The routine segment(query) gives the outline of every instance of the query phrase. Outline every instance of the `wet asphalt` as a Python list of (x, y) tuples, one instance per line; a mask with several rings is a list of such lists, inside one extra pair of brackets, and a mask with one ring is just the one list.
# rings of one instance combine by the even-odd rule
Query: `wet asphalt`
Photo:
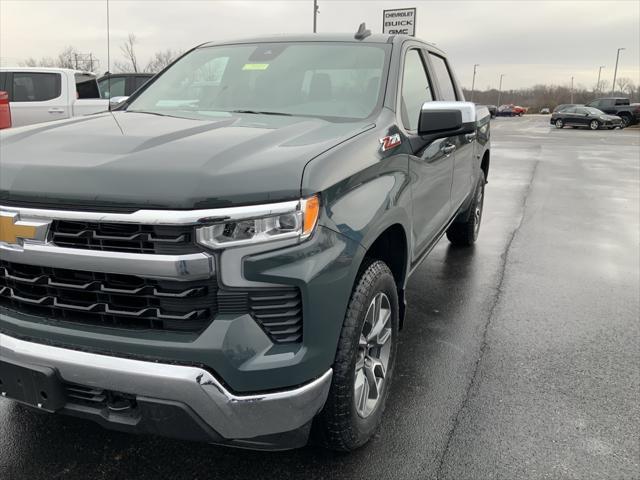
[(349, 456), (311, 447), (291, 452), (263, 453), (110, 432), (90, 422), (34, 412), (0, 399), (0, 479), (40, 479), (320, 479), (629, 479), (640, 478), (640, 129), (593, 131), (548, 128), (548, 115), (493, 120), (493, 148), (483, 221), (478, 244), (472, 249), (453, 249), (444, 238), (409, 282), (407, 323), (402, 333), (396, 372), (383, 424), (373, 441)]

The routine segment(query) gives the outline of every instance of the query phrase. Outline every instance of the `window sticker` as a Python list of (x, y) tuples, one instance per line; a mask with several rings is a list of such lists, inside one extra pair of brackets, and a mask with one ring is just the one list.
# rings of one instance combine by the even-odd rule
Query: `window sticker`
[(248, 63), (243, 66), (242, 70), (266, 70), (269, 66), (269, 64), (261, 63)]

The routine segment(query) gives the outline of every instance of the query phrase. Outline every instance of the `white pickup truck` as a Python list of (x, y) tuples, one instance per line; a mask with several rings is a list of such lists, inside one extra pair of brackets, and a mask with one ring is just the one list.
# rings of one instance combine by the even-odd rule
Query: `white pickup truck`
[(18, 68), (0, 68), (0, 91), (8, 92), (11, 114), (11, 123), (13, 127), (57, 120), (108, 110), (108, 100), (101, 99), (96, 78), (94, 74), (77, 70), (58, 68), (20, 67)]

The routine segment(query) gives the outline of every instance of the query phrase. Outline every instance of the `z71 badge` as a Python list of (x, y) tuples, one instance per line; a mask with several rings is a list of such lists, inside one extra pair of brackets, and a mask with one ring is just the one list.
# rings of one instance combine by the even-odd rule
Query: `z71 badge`
[(380, 143), (382, 144), (381, 148), (383, 152), (396, 147), (401, 144), (401, 140), (400, 135), (397, 133), (392, 135), (384, 137), (380, 139)]

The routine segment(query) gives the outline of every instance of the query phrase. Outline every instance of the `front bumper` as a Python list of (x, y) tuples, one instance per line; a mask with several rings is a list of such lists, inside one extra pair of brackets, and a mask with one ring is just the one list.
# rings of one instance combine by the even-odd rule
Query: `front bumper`
[(113, 409), (108, 405), (89, 408), (85, 405), (77, 405), (70, 399), (61, 407), (54, 410), (95, 420), (107, 427), (128, 431), (140, 431), (253, 448), (278, 449), (299, 447), (306, 443), (311, 421), (324, 405), (331, 383), (332, 369), (308, 383), (294, 388), (261, 394), (237, 395), (231, 392), (206, 370), (194, 367), (144, 361), (90, 353), (35, 343), (0, 334), (0, 361), (55, 369), (61, 382), (127, 395), (132, 400), (130, 409)]

